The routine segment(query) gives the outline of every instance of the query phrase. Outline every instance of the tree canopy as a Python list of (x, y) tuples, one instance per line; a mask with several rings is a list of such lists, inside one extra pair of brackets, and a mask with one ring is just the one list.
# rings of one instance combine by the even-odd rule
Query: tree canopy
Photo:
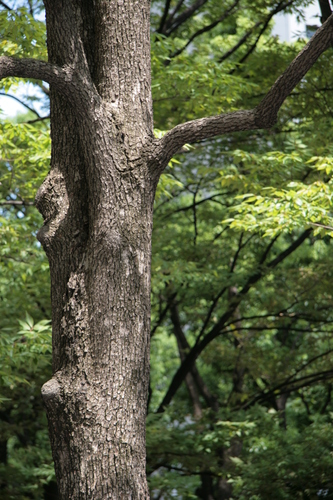
[[(183, 146), (178, 154), (174, 154), (158, 185), (154, 213), (152, 276), (151, 374), (147, 424), (147, 471), (152, 499), (184, 498), (215, 499), (307, 499), (333, 495), (332, 400), (333, 357), (332, 330), (332, 174), (333, 168), (331, 91), (333, 78), (332, 49), (328, 49), (301, 81), (280, 110), (277, 122), (267, 129), (233, 133)], [(48, 171), (50, 152), (47, 86), (33, 79), (29, 80), (46, 96), (44, 114), (34, 111), (34, 98), (26, 98), (27, 113), (1, 122), (0, 183), (0, 481), (1, 499), (55, 499), (54, 474), (40, 387), (51, 375), (51, 342), (48, 264), (35, 235), (42, 221), (34, 205), (35, 192)], [(183, 2), (153, 0), (152, 5), (152, 80), (155, 135), (163, 138), (171, 128), (186, 121), (244, 109), (254, 110), (279, 76), (307, 43), (304, 34), (292, 43), (284, 43), (270, 34), (277, 13), (296, 13), (300, 18), (309, 1), (236, 1), (202, 0)], [(0, 2), (1, 55), (46, 58), (43, 6), (40, 1)], [(17, 77), (1, 80), (1, 93), (13, 94), (18, 83)], [(329, 15), (322, 10), (322, 22)]]

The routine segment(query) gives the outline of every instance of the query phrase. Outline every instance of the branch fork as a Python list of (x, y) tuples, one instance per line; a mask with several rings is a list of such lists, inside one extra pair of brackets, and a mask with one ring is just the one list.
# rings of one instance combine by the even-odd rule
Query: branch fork
[(45, 81), (56, 88), (60, 92), (66, 96), (69, 102), (82, 105), (84, 101), (91, 102), (92, 93), (97, 94), (89, 77), (76, 72), (74, 68), (68, 65), (65, 65), (61, 67), (47, 62), (31, 58), (20, 58), (14, 57), (0, 56), (0, 80), (7, 77), (16, 77), (33, 79)]
[[(157, 159), (160, 166), (159, 173), (163, 171), (172, 157), (187, 143), (193, 143), (226, 133), (272, 127), (276, 123), (278, 112), (284, 101), (313, 65), (322, 53), (332, 45), (333, 41), (333, 14), (332, 14), (277, 80), (257, 107), (251, 110), (242, 110), (187, 122), (176, 126), (165, 135), (162, 139), (154, 141), (153, 159)], [(69, 66), (60, 67), (40, 60), (2, 56), (0, 60), (0, 79), (11, 76), (38, 79), (48, 82), (67, 97), (70, 102), (83, 105), (84, 100), (88, 106), (99, 95), (87, 72), (77, 74), (73, 68)]]

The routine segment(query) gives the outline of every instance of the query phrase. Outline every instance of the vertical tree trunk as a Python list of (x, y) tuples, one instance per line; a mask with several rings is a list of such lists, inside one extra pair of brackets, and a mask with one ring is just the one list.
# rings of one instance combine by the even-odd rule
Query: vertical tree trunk
[(144, 149), (148, 139), (152, 141), (152, 113), (150, 87), (149, 1), (111, 0), (45, 0), (46, 9), (49, 61), (62, 67), (70, 66), (80, 78), (90, 79), (100, 98), (73, 97), (73, 102), (51, 87), (51, 124), (52, 146), (51, 172), (37, 194), (36, 202), (46, 222), (38, 234), (50, 261), (53, 317), (53, 378), (43, 386), (42, 393), (46, 405), (59, 490), (61, 499), (149, 499), (145, 470), (145, 422), (149, 375), (150, 294), (150, 266), (153, 199), (157, 180), (151, 173)]

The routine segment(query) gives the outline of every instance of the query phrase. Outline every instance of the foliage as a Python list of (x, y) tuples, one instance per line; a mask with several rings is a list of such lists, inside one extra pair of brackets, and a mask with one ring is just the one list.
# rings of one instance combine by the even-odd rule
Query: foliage
[(51, 329), (49, 320), (42, 320), (35, 325), (30, 315), (26, 314), (25, 320), (19, 320), (20, 329), (13, 327), (1, 328), (0, 347), (0, 413), (1, 458), (0, 471), (1, 497), (5, 499), (18, 498), (43, 498), (44, 485), (55, 479), (49, 443), (46, 418), (40, 395), (40, 388), (46, 377), (51, 375)]
[[(42, 223), (42, 219), (33, 205), (35, 193), (47, 173), (50, 151), (48, 123), (41, 121), (28, 123), (36, 118), (36, 113), (29, 112), (24, 115), (18, 116), (14, 122), (4, 121), (0, 124), (0, 328), (0, 476), (1, 499), (16, 499), (43, 498), (46, 485), (55, 480), (45, 414), (40, 395), (41, 385), (51, 376), (51, 329), (50, 325), (49, 274), (47, 260), (36, 238), (36, 234)], [(43, 22), (32, 17), (26, 7), (13, 11), (1, 10), (0, 15), (1, 49), (3, 54), (40, 58), (45, 51), (45, 27)], [(14, 93), (17, 84), (13, 78), (1, 82), (5, 92)], [(32, 97), (26, 102), (34, 102)]]
[[(221, 137), (183, 150), (171, 162), (158, 187), (155, 208), (152, 271), (152, 321), (151, 390), (147, 423), (147, 469), (153, 498), (220, 498), (229, 487), (233, 499), (306, 499), (332, 495), (332, 344), (332, 146), (331, 142), (332, 114), (330, 98), (332, 76), (331, 51), (327, 51), (284, 104), (275, 128)], [(47, 261), (34, 236), (43, 222), (32, 204), (36, 191), (47, 173), (50, 151), (47, 120), (30, 122), (36, 117), (29, 114), (1, 124), (0, 175), (0, 361), (0, 478), (1, 498), (49, 498), (46, 484), (52, 485), (54, 477), (47, 435), (46, 421), (39, 394), (41, 384), (50, 377), (50, 305)], [(270, 36), (274, 13), (281, 6), (300, 15), (309, 1), (279, 2), (264, 0), (236, 3), (211, 0), (186, 19), (186, 9), (195, 2), (182, 2), (173, 19), (183, 14), (184, 21), (163, 30), (161, 22), (165, 1), (152, 1), (152, 62), (155, 134), (159, 137), (177, 123), (203, 116), (254, 107), (305, 42), (301, 39), (290, 45)], [(15, 11), (0, 8), (1, 53), (46, 58), (45, 39), (40, 2), (16, 2)], [(199, 353), (194, 367), (180, 386), (162, 414), (157, 411), (184, 357), (212, 332), (216, 334)], [(6, 81), (2, 90), (13, 92), (16, 82), (12, 79)], [(169, 16), (178, 2), (171, 0)], [(206, 32), (229, 9), (230, 13)]]

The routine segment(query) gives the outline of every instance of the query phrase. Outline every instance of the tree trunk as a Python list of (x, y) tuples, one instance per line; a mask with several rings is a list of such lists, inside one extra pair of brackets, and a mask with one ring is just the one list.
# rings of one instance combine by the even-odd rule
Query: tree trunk
[(89, 68), (89, 75), (101, 98), (86, 102), (84, 97), (72, 103), (51, 86), (51, 124), (52, 148), (51, 171), (37, 194), (36, 203), (46, 221), (38, 236), (50, 261), (53, 319), (53, 378), (43, 386), (42, 393), (47, 409), (52, 447), (61, 499), (139, 499), (149, 498), (146, 480), (145, 422), (149, 375), (150, 299), (150, 276), (152, 209), (157, 178), (151, 175), (147, 159), (141, 152), (148, 139), (152, 139), (152, 112), (150, 91), (149, 42), (149, 2), (93, 1), (66, 0), (59, 2), (47, 0), (46, 5), (49, 62), (62, 66), (69, 65), (79, 70)]

